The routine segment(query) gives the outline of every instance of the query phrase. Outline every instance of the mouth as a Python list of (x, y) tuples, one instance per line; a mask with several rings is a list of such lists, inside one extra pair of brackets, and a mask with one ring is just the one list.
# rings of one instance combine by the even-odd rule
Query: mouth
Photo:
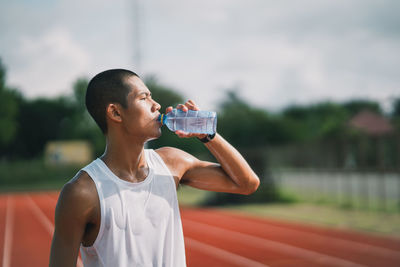
[(158, 113), (156, 117), (153, 119), (160, 125), (162, 125), (160, 118), (161, 118), (161, 113)]

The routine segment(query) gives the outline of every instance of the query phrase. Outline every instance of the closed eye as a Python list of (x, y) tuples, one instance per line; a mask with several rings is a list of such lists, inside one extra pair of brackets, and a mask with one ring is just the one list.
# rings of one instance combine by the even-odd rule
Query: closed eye
[(151, 98), (152, 94), (151, 96), (151, 93), (143, 92), (141, 93), (140, 94), (140, 100), (146, 100), (147, 98)]

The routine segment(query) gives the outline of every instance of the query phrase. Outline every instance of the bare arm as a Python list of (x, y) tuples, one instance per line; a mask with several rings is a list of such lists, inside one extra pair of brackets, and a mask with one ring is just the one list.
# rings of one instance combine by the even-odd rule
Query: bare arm
[[(168, 148), (157, 150), (169, 164), (174, 173), (174, 176), (180, 183), (189, 185), (196, 188), (212, 191), (246, 194), (250, 194), (257, 190), (260, 182), (257, 176), (239, 152), (223, 138), (218, 133), (213, 140), (205, 144), (208, 149), (215, 157), (219, 164), (199, 160), (191, 155), (178, 149)], [(189, 109), (198, 110), (194, 102), (189, 100), (185, 105), (180, 105), (177, 107), (185, 110)], [(175, 133), (182, 138), (193, 137), (202, 137), (205, 135), (193, 134), (189, 134), (178, 131)], [(170, 106), (167, 111), (171, 109)]]
[(78, 177), (63, 187), (56, 207), (55, 218), (55, 229), (51, 246), (50, 261), (50, 266), (64, 267), (76, 266), (77, 259), (79, 254), (79, 249), (85, 230), (85, 228), (92, 215), (93, 207), (93, 189), (91, 188), (90, 179), (86, 173), (81, 173)]
[[(222, 137), (218, 133), (214, 139), (207, 143), (205, 145), (218, 161), (222, 169), (226, 175), (234, 184), (239, 192), (237, 193), (250, 194), (256, 191), (260, 182), (258, 176), (254, 172), (240, 153)], [(193, 170), (189, 170), (183, 177), (183, 182), (195, 187), (200, 183), (202, 179), (198, 173), (199, 171), (195, 169)]]

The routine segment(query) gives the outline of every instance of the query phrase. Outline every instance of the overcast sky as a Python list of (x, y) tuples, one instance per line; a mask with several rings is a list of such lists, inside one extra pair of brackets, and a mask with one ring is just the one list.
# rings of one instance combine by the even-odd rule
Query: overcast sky
[[(332, 0), (273, 1), (269, 0), (205, 0), (201, 1), (179, 0), (140, 0), (139, 19), (136, 18), (135, 6), (132, 0), (12, 0), (0, 0), (0, 56), (8, 71), (8, 84), (19, 88), (26, 97), (50, 96), (71, 93), (71, 84), (80, 76), (90, 77), (103, 70), (113, 68), (128, 68), (144, 76), (154, 73), (160, 82), (175, 88), (187, 98), (195, 99), (203, 109), (215, 109), (228, 88), (237, 88), (240, 95), (256, 106), (274, 110), (293, 103), (302, 104), (325, 100), (342, 101), (352, 98), (376, 99), (387, 107), (392, 99), (400, 96), (400, 1)], [(140, 44), (141, 60), (136, 57), (138, 39)], [(140, 21), (140, 32), (136, 31), (135, 24)]]

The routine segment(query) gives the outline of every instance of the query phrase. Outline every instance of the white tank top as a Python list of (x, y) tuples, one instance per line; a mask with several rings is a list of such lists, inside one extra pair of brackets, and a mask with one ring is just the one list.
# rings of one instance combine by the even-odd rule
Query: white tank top
[(182, 227), (176, 191), (176, 185), (173, 177), (161, 157), (153, 150), (145, 149), (145, 158), (149, 168), (149, 174), (144, 181), (136, 183), (125, 181), (116, 176), (101, 159), (97, 159), (82, 169), (92, 178), (96, 186), (100, 201), (101, 219), (99, 233), (93, 245), (89, 248), (81, 245), (80, 249), (83, 262), (85, 267), (103, 266), (107, 267), (116, 266), (120, 267), (129, 266), (164, 266), (177, 267), (186, 266), (185, 251)]

